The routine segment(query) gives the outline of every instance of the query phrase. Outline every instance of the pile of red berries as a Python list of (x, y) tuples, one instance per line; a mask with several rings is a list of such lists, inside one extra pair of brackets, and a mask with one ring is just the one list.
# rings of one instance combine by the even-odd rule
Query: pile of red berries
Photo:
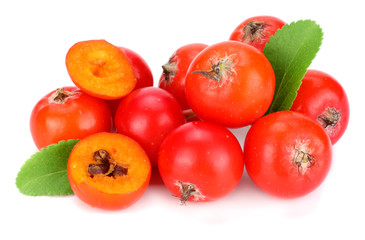
[[(153, 87), (153, 77), (149, 67), (142, 57), (127, 48), (115, 46), (104, 40), (79, 41), (69, 49), (66, 58), (67, 70), (75, 86), (59, 88), (43, 97), (34, 108), (31, 117), (31, 132), (36, 146), (40, 149), (66, 139), (81, 139), (72, 150), (68, 164), (68, 176), (72, 190), (80, 199), (93, 206), (108, 209), (118, 209), (128, 207), (142, 196), (148, 185), (152, 171), (158, 171), (167, 188), (183, 202), (190, 201), (209, 201), (218, 199), (230, 193), (240, 181), (245, 166), (248, 174), (258, 187), (270, 194), (278, 197), (289, 198), (304, 196), (318, 187), (324, 180), (330, 168), (332, 159), (332, 147), (345, 132), (349, 117), (349, 105), (344, 89), (332, 76), (318, 70), (308, 70), (291, 109), (267, 114), (275, 93), (275, 73), (263, 50), (270, 37), (286, 24), (282, 20), (268, 16), (248, 18), (234, 30), (229, 40), (211, 45), (199, 44), (189, 44), (177, 49), (162, 67), (163, 71), (157, 87)], [(226, 128), (239, 128), (251, 125), (245, 140), (243, 149), (234, 135)]]

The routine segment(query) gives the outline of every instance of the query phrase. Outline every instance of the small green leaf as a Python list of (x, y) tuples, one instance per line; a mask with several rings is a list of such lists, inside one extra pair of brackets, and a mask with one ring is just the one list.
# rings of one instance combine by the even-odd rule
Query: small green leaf
[(307, 70), (320, 48), (323, 37), (323, 32), (319, 25), (310, 20), (302, 20), (285, 25), (272, 36), (264, 49), (264, 55), (267, 57), (271, 64), (275, 73), (276, 83), (274, 98), (266, 114), (278, 111), (290, 109), (295, 99), (302, 80)]
[(16, 185), (21, 193), (32, 196), (36, 196), (47, 195), (51, 196), (73, 194), (67, 176), (67, 164), (70, 153), (74, 146), (79, 140), (60, 141), (58, 144), (53, 144), (32, 155), (24, 164), (18, 174), (16, 180)]

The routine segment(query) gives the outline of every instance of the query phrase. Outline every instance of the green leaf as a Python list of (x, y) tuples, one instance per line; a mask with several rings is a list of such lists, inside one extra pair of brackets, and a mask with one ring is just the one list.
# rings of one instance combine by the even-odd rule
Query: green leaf
[(323, 32), (319, 25), (310, 20), (302, 20), (290, 23), (285, 25), (272, 36), (264, 49), (264, 54), (271, 64), (275, 73), (276, 81), (275, 92), (273, 100), (266, 114), (283, 110), (290, 110), (299, 88), (301, 84), (301, 81), (320, 48), (323, 37)]
[(58, 144), (53, 144), (32, 155), (24, 164), (18, 174), (16, 180), (16, 185), (22, 194), (32, 196), (36, 196), (47, 195), (51, 196), (73, 194), (67, 176), (67, 164), (70, 153), (74, 146), (79, 140), (60, 141)]

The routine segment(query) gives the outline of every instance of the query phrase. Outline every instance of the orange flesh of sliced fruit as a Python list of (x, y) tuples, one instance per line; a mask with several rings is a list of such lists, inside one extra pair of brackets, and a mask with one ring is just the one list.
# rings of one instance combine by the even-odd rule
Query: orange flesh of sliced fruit
[[(75, 146), (70, 156), (68, 168), (73, 179), (76, 185), (83, 183), (86, 183), (91, 186), (102, 192), (110, 194), (120, 194), (132, 192), (138, 189), (146, 183), (149, 179), (151, 168), (150, 162), (146, 154), (139, 144), (130, 138), (121, 134), (104, 132), (92, 135), (84, 139), (77, 144)], [(96, 163), (93, 157), (93, 153), (101, 149), (106, 150), (118, 166), (128, 166), (128, 172), (126, 175), (116, 176), (109, 176), (101, 174), (91, 176), (88, 171), (89, 164), (94, 164)]]
[(136, 79), (131, 65), (128, 59), (122, 50), (104, 40), (91, 40), (76, 43), (69, 50), (66, 57), (66, 66), (72, 80), (79, 88), (93, 96), (105, 99), (115, 99), (123, 97), (133, 90), (136, 84)]

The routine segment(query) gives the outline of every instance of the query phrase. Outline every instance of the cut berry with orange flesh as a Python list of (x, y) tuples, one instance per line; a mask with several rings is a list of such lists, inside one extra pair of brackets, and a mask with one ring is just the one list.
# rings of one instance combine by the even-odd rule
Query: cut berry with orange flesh
[(76, 196), (83, 201), (91, 206), (106, 209), (122, 209), (128, 207), (140, 199), (148, 186), (151, 174), (151, 164), (146, 154), (142, 148), (137, 142), (130, 138), (121, 134), (104, 132), (89, 136), (78, 142), (73, 149), (70, 155), (67, 169), (69, 181), (72, 189)]
[(66, 56), (66, 66), (69, 74), (74, 84), (84, 91), (91, 95), (104, 99), (115, 99), (123, 97), (133, 90), (136, 84), (136, 78), (132, 66), (124, 52), (119, 48), (104, 40), (91, 40), (77, 43), (70, 48)]

